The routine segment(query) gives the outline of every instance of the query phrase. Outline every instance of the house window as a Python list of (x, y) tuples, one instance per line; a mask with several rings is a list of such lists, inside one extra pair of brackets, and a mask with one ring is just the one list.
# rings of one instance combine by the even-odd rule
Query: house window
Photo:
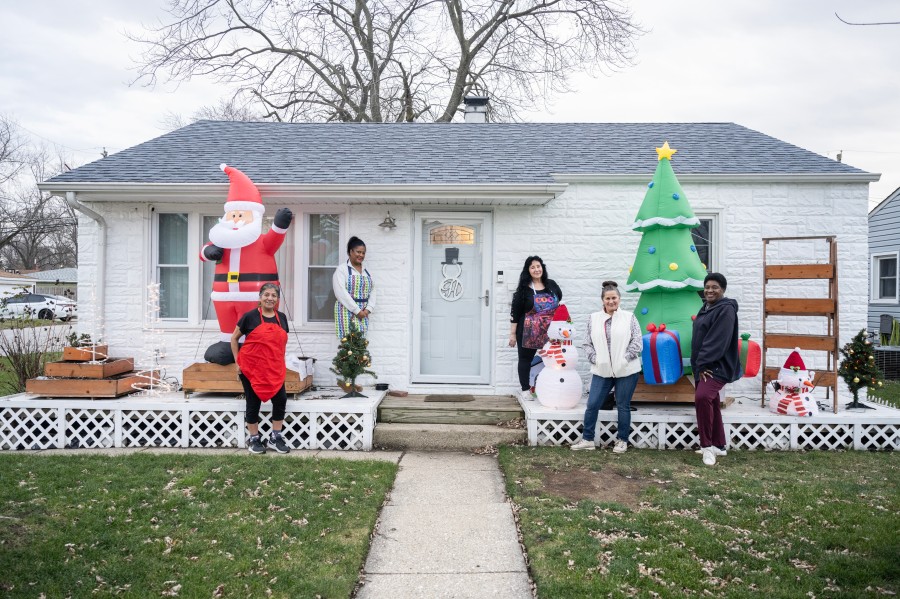
[(695, 228), (691, 229), (693, 240), (701, 263), (705, 265), (707, 272), (716, 272), (717, 261), (716, 258), (716, 248), (714, 243), (715, 235), (715, 223), (716, 219), (712, 217), (699, 216), (700, 226)]
[[(157, 213), (155, 224), (156, 230), (154, 239), (155, 249), (156, 279), (160, 285), (160, 318), (171, 321), (184, 321), (195, 324), (216, 320), (214, 305), (211, 300), (211, 294), (216, 264), (199, 260), (199, 252), (209, 239), (209, 232), (222, 216), (190, 212), (186, 213)], [(291, 290), (293, 282), (293, 239), (292, 226), (275, 257), (282, 289)], [(293, 299), (292, 294), (285, 292), (279, 308), (292, 317)], [(271, 225), (271, 218), (266, 218), (263, 223), (263, 231), (267, 231)]]
[(898, 299), (898, 253), (881, 255), (874, 255), (872, 258), (872, 301), (878, 301), (896, 303)]
[(188, 242), (188, 227), (189, 215), (184, 213), (159, 214), (157, 248), (158, 248), (157, 277), (160, 286), (159, 295), (159, 317), (166, 319), (186, 319), (188, 315), (189, 287)]
[(344, 261), (340, 238), (340, 214), (307, 214), (308, 246), (307, 299), (306, 322), (333, 322), (335, 296), (332, 287), (332, 278), (336, 267)]

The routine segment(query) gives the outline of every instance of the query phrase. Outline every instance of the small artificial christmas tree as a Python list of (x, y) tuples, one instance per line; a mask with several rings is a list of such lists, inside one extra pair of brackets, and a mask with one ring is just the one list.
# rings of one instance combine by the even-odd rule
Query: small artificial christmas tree
[(330, 370), (339, 376), (339, 380), (348, 381), (350, 392), (341, 398), (356, 397), (367, 397), (355, 391), (355, 379), (362, 374), (369, 374), (376, 378), (378, 377), (374, 372), (368, 369), (371, 365), (371, 358), (367, 347), (368, 341), (355, 322), (351, 321), (350, 326), (350, 332), (342, 338), (337, 353), (332, 362), (333, 366)]
[(668, 331), (678, 331), (685, 372), (689, 371), (693, 319), (703, 303), (697, 292), (703, 290), (703, 281), (707, 272), (698, 255), (690, 230), (699, 226), (700, 222), (694, 213), (671, 166), (671, 157), (677, 150), (670, 148), (666, 141), (662, 148), (657, 148), (658, 165), (632, 227), (643, 234), (626, 286), (626, 291), (638, 291), (642, 293), (634, 312), (642, 330), (652, 323), (658, 326), (665, 324)]
[(843, 358), (839, 366), (838, 373), (843, 379), (853, 395), (853, 402), (846, 405), (846, 408), (862, 408), (875, 409), (858, 401), (858, 396), (860, 389), (868, 387), (881, 387), (883, 383), (883, 375), (875, 363), (874, 348), (867, 336), (866, 330), (862, 329), (852, 340), (843, 346), (840, 351)]

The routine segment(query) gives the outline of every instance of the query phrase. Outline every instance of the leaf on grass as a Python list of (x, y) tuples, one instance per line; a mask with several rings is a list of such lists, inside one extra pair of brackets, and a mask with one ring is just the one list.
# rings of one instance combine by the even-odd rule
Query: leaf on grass
[(213, 597), (222, 597), (224, 594), (225, 585), (222, 583), (217, 586), (213, 593)]

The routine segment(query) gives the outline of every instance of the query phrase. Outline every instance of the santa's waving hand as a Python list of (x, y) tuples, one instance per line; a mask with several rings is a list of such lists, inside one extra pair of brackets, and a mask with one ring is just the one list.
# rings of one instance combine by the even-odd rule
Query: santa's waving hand
[[(272, 227), (263, 236), (262, 225), (265, 209), (259, 191), (249, 177), (236, 168), (222, 164), (221, 168), (230, 178), (230, 186), (224, 216), (209, 232), (210, 242), (203, 247), (200, 253), (201, 261), (217, 261), (211, 295), (220, 328), (222, 342), (230, 343), (230, 338), (241, 315), (257, 306), (260, 287), (266, 283), (280, 283), (274, 255), (284, 241), (285, 234), (293, 219), (293, 215), (289, 209), (283, 207), (276, 212)], [(229, 363), (230, 350), (222, 355)]]

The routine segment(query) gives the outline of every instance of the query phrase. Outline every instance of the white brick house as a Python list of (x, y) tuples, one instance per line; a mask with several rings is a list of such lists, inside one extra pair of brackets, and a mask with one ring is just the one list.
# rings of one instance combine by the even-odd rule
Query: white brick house
[[(114, 355), (146, 355), (148, 343), (162, 345), (170, 374), (179, 377), (185, 364), (202, 359), (204, 349), (218, 338), (218, 329), (209, 303), (209, 275), (197, 257), (208, 226), (221, 215), (229, 183), (217, 166), (224, 161), (242, 170), (258, 184), (270, 217), (279, 206), (291, 207), (296, 217), (278, 257), (292, 329), (289, 351), (317, 357), (316, 382), (323, 385), (335, 381), (328, 369), (337, 346), (326, 284), (335, 266), (344, 260), (346, 239), (355, 234), (367, 243), (366, 268), (373, 274), (379, 297), (368, 338), (379, 381), (401, 389), (452, 388), (451, 392), (505, 393), (516, 388), (515, 351), (507, 346), (509, 302), (526, 255), (539, 254), (564, 292), (564, 300), (581, 334), (589, 313), (598, 309), (600, 282), (610, 277), (624, 283), (641, 236), (630, 228), (656, 165), (655, 148), (667, 140), (678, 152), (671, 162), (690, 203), (709, 231), (709, 267), (729, 277), (728, 295), (739, 301), (741, 329), (759, 339), (761, 327), (762, 237), (836, 234), (839, 248), (840, 334), (842, 343), (865, 325), (868, 287), (867, 212), (868, 184), (878, 177), (734, 124), (327, 124), (233, 123), (202, 121), (49, 180), (40, 188), (69, 198), (79, 209), (79, 330), (104, 336)], [(447, 302), (433, 294), (445, 246), (433, 230), (456, 225), (475, 235), (471, 245), (461, 245), (463, 301)], [(165, 306), (160, 330), (149, 336), (144, 325), (149, 282), (162, 282)], [(739, 384), (738, 391), (758, 398), (758, 380)], [(638, 295), (624, 293), (625, 308), (634, 307)], [(379, 228), (389, 212), (397, 228)]]

